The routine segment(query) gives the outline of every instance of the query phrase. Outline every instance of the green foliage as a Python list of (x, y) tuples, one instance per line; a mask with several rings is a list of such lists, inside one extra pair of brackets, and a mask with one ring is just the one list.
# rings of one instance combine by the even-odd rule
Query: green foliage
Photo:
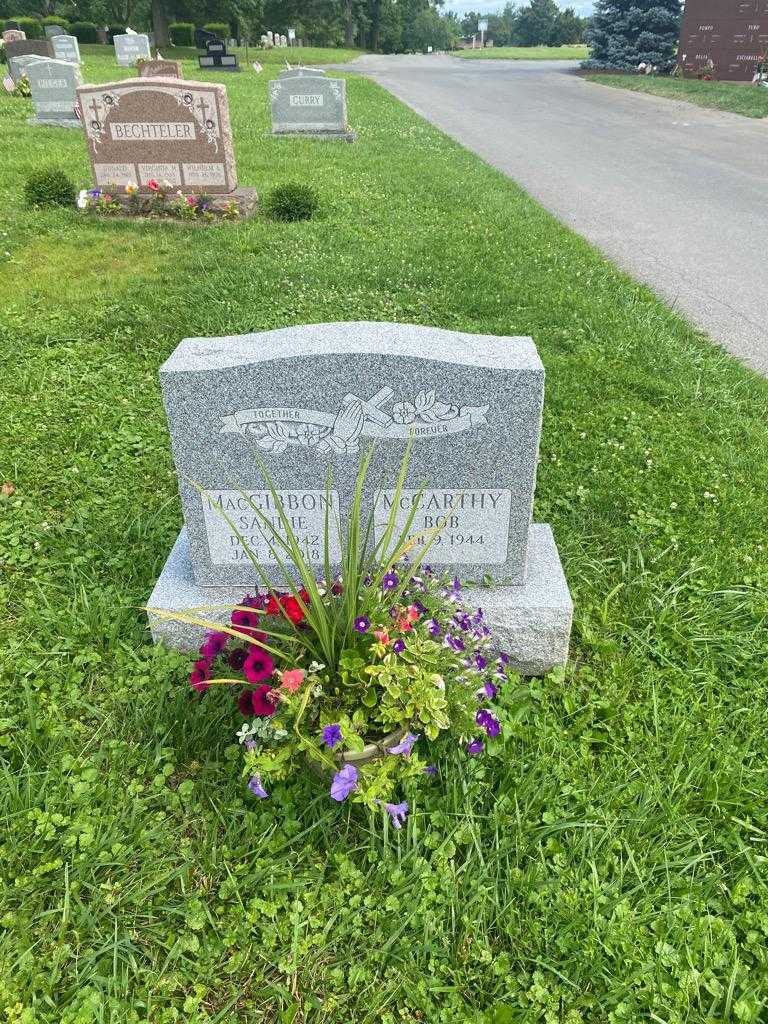
[(623, 70), (635, 70), (640, 62), (649, 62), (662, 68), (673, 65), (679, 36), (681, 12), (681, 0), (597, 0), (586, 38), (592, 49), (590, 57), (582, 66), (593, 69), (605, 68)]
[(88, 43), (92, 44), (98, 42), (98, 33), (97, 26), (94, 22), (86, 21), (72, 22), (71, 29), (71, 34), (75, 36), (80, 43)]
[(313, 186), (300, 182), (287, 182), (276, 186), (268, 192), (263, 202), (263, 207), (266, 214), (273, 219), (283, 221), (310, 220), (319, 207), (319, 197), (317, 191)]
[(220, 39), (226, 41), (230, 35), (230, 27), (228, 23), (222, 22), (210, 22), (203, 25), (203, 30), (215, 34)]
[(168, 27), (170, 42), (175, 46), (194, 46), (194, 24), (190, 22), (172, 22)]
[[(768, 490), (768, 382), (730, 357), (503, 177), (364, 77), (348, 80), (351, 123), (364, 130), (364, 146), (318, 146), (269, 138), (267, 84), (280, 61), (226, 79), (241, 181), (266, 191), (283, 178), (313, 181), (323, 196), (323, 214), (294, 232), (257, 217), (222, 230), (77, 216), (76, 210), (25, 208), (21, 190), (28, 169), (54, 160), (79, 184), (89, 179), (79, 133), (29, 130), (26, 105), (0, 94), (4, 197), (0, 213), (0, 562), (0, 1016), (5, 1024), (274, 1024), (579, 1024), (762, 1024), (768, 993), (766, 742), (768, 715), (765, 495)], [(337, 320), (410, 321), (480, 334), (533, 335), (548, 373), (534, 518), (552, 523), (574, 596), (573, 659), (567, 669), (531, 683), (527, 698), (502, 692), (509, 734), (503, 753), (472, 763), (436, 745), (429, 752), (440, 776), (421, 792), (400, 834), (363, 809), (329, 806), (324, 786), (308, 771), (259, 802), (243, 793), (234, 734), (240, 724), (229, 693), (188, 694), (188, 658), (150, 645), (141, 612), (180, 527), (177, 487), (156, 371), (181, 339)], [(132, 76), (106, 48), (85, 51), (90, 81)]]
[(577, 16), (572, 8), (561, 9), (551, 0), (532, 0), (529, 4), (520, 8), (508, 3), (500, 14), (482, 15), (478, 12), (470, 12), (462, 18), (460, 25), (464, 35), (469, 36), (477, 33), (478, 18), (485, 17), (488, 22), (488, 29), (484, 38), (494, 40), (494, 54), (501, 47), (559, 46), (580, 43), (583, 38), (587, 20)]
[(17, 25), (20, 30), (25, 32), (27, 39), (43, 39), (45, 34), (40, 18), (27, 16), (15, 16), (8, 19), (4, 24), (4, 28), (8, 28), (12, 25)]
[(31, 98), (31, 87), (29, 79), (25, 74), (22, 74), (15, 83), (12, 95), (19, 98)]
[(108, 26), (107, 37), (109, 43), (112, 44), (114, 40), (114, 36), (125, 34), (126, 25), (116, 24), (112, 24)]
[(66, 173), (58, 167), (48, 167), (34, 171), (28, 175), (24, 187), (25, 202), (32, 207), (71, 206), (75, 203), (76, 191), (75, 186)]
[(61, 27), (69, 33), (70, 24), (69, 21), (61, 17), (52, 15), (53, 16), (47, 16), (41, 19), (41, 24), (44, 26), (56, 25)]

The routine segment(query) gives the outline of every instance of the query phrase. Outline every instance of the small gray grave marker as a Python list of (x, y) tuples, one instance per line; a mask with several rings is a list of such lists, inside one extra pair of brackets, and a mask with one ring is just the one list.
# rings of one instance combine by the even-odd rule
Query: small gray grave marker
[(77, 37), (65, 34), (58, 34), (51, 39), (51, 43), (55, 58), (77, 64), (82, 63)]
[(353, 141), (357, 136), (349, 128), (347, 120), (346, 91), (346, 80), (327, 77), (323, 70), (311, 68), (297, 68), (283, 71), (278, 78), (269, 83), (269, 87), (273, 135), (298, 135), (311, 138)]
[(151, 59), (151, 52), (149, 39), (146, 34), (120, 34), (113, 37), (117, 65), (124, 67), (131, 67), (135, 65), (136, 61), (142, 58)]
[(50, 125), (80, 129), (82, 124), (76, 112), (77, 96), (77, 87), (83, 84), (78, 65), (59, 60), (38, 58), (27, 66), (26, 73), (30, 83), (31, 94), (36, 116), (28, 119), (28, 123), (38, 125)]

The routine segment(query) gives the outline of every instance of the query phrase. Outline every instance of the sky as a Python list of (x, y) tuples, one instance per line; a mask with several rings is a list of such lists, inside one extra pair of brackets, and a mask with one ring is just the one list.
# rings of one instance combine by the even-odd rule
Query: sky
[[(446, 0), (443, 10), (448, 11), (454, 11), (463, 16), (466, 12), (475, 10), (481, 13), (493, 13), (500, 12), (505, 5), (505, 0), (488, 0), (484, 2), (480, 0)], [(584, 16), (592, 13), (593, 7), (592, 0), (555, 0), (561, 8), (573, 7), (577, 14)], [(523, 6), (526, 0), (517, 0), (518, 6)]]

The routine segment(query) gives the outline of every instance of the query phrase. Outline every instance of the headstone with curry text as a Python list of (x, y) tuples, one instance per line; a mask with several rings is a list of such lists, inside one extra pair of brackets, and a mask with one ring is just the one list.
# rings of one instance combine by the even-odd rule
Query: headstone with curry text
[(270, 101), (273, 133), (277, 135), (299, 135), (307, 137), (353, 141), (356, 136), (349, 128), (347, 117), (346, 92), (346, 81), (342, 79), (328, 78), (323, 70), (315, 68), (295, 68), (282, 72), (279, 77), (269, 83)]

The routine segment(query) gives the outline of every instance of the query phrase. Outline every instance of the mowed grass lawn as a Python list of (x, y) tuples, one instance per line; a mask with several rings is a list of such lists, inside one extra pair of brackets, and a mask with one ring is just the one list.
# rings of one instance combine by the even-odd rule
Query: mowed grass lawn
[[(313, 183), (322, 195), (322, 213), (310, 223), (278, 224), (262, 219), (210, 227), (88, 219), (73, 210), (28, 211), (21, 204), (25, 174), (52, 161), (87, 185), (85, 145), (77, 132), (27, 127), (30, 102), (0, 97), (1, 211), (0, 559), (2, 563), (0, 762), (0, 1017), (11, 1024), (194, 1024), (555, 1022), (559, 1024), (753, 1022), (765, 1019), (768, 990), (768, 827), (766, 753), (768, 679), (766, 527), (768, 384), (728, 358), (499, 175), (367, 80), (349, 78), (350, 117), (360, 141), (341, 145), (268, 138), (266, 75), (227, 75), (241, 182), (264, 191), (290, 178)], [(439, 775), (398, 835), (346, 805), (330, 806), (324, 788), (310, 777), (259, 802), (244, 791), (233, 737), (239, 722), (227, 694), (190, 695), (187, 659), (150, 646), (141, 610), (181, 523), (157, 369), (183, 336), (228, 334), (301, 323), (356, 319), (392, 320), (535, 338), (547, 370), (547, 388), (535, 517), (553, 524), (576, 604), (572, 659), (566, 669), (532, 682), (501, 757), (470, 760), (436, 748)], [(87, 80), (117, 77), (110, 59), (88, 57)]]
[[(314, 65), (350, 61), (365, 52), (358, 49), (307, 47), (294, 47), (263, 49), (254, 46), (239, 46), (228, 51), (239, 55), (241, 67), (245, 68), (248, 60), (248, 70), (253, 61), (257, 61), (263, 65), (278, 65), (283, 69), (288, 61), (292, 66), (301, 65)], [(81, 58), (88, 62), (88, 71), (91, 67), (91, 58), (97, 58), (97, 63), (108, 68), (114, 66), (113, 55), (114, 51), (113, 47), (99, 44), (80, 44)], [(163, 48), (162, 54), (164, 58), (188, 61), (186, 73), (188, 77), (199, 69), (197, 61), (198, 54), (205, 52), (193, 47), (180, 46)], [(226, 72), (228, 78), (234, 73)]]
[(524, 47), (494, 47), (470, 49), (457, 51), (452, 55), (465, 59), (501, 59), (524, 60), (584, 60), (588, 57), (589, 49), (586, 45), (577, 44), (554, 47), (546, 46)]
[(768, 118), (768, 89), (750, 84), (674, 78), (662, 76), (620, 75), (593, 73), (585, 76), (589, 81), (616, 88), (620, 88), (688, 102), (704, 107), (727, 111), (754, 118)]

